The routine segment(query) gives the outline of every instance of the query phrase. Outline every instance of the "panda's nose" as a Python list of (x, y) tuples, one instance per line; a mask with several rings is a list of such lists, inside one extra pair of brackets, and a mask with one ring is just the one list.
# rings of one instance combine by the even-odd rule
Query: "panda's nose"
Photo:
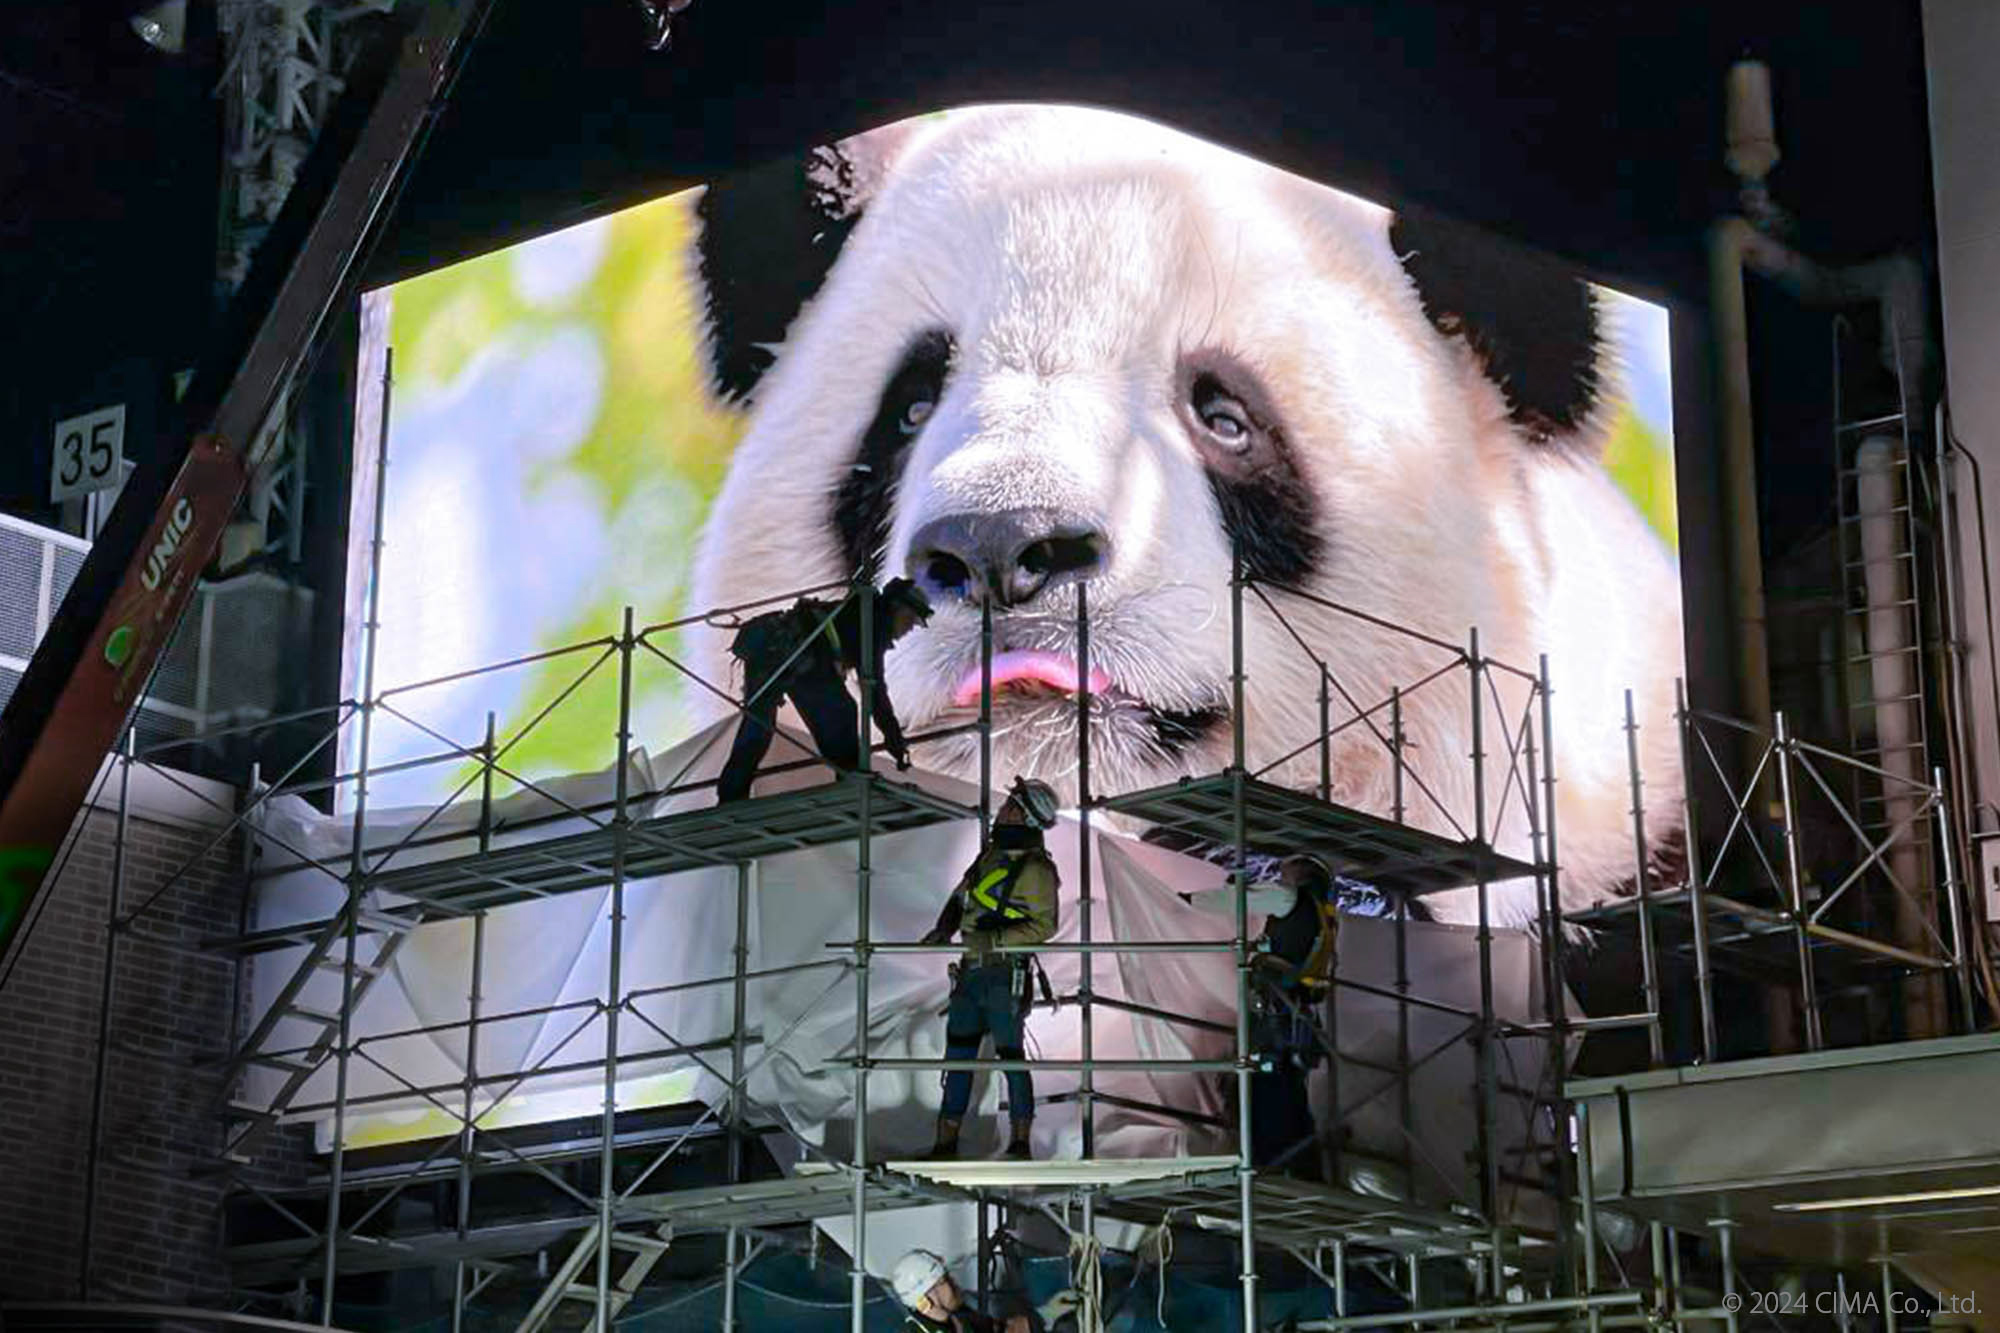
[(1052, 511), (1028, 508), (985, 513), (949, 515), (927, 522), (912, 538), (907, 573), (935, 600), (979, 601), (990, 596), (998, 607), (1016, 607), (1030, 602), (1046, 589), (1064, 582), (1090, 578), (1104, 566), (1108, 542), (1099, 530)]

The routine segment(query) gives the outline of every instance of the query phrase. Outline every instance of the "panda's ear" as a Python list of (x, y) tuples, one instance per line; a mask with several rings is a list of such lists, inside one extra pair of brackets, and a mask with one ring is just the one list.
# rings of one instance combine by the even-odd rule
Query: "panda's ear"
[(799, 155), (722, 177), (705, 188), (696, 205), (695, 280), (700, 293), (705, 336), (705, 365), (713, 392), (721, 399), (740, 402), (750, 398), (795, 317), (822, 285), (867, 202), (878, 189), (908, 135), (898, 123)]
[(1574, 271), (1547, 257), (1507, 243), (1467, 225), (1427, 213), (1405, 211), (1391, 221), (1390, 239), (1403, 268), (1414, 283), (1428, 319), (1442, 334), (1464, 336), (1503, 393), (1512, 420), (1528, 440), (1538, 444), (1565, 443), (1588, 449), (1597, 447), (1599, 407), (1609, 387), (1609, 345), (1603, 335), (1597, 294)]

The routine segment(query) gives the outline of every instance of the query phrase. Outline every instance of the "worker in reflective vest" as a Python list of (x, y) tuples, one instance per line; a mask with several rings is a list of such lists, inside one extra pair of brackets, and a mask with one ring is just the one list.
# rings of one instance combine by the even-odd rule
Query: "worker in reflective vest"
[[(1299, 1166), (1306, 1175), (1318, 1167), (1317, 1154), (1309, 1150), (1318, 1137), (1309, 1102), (1309, 1077), (1325, 1053), (1317, 1022), (1335, 978), (1339, 921), (1328, 866), (1315, 856), (1301, 854), (1283, 860), (1276, 883), (1257, 883), (1248, 890), (1247, 909), (1267, 917), (1253, 944), (1251, 1037), (1257, 1067), (1251, 1089), (1252, 1163), (1262, 1168), (1304, 1157)], [(1230, 885), (1185, 896), (1189, 902), (1213, 910), (1234, 912), (1235, 886)]]
[[(859, 600), (851, 598), (837, 605), (803, 597), (792, 606), (755, 617), (740, 626), (730, 649), (743, 668), (745, 704), (734, 742), (717, 784), (718, 804), (748, 797), (754, 775), (774, 740), (778, 708), (789, 698), (809, 731), (822, 759), (839, 770), (853, 770), (860, 764), (858, 710), (845, 678), (863, 667)], [(883, 677), (885, 651), (899, 638), (926, 622), (933, 611), (923, 590), (906, 578), (892, 579), (878, 594), (872, 636), (872, 717), (898, 770), (909, 768), (910, 754)]]
[[(1004, 946), (1037, 946), (1056, 934), (1059, 874), (1044, 845), (1044, 831), (1055, 824), (1059, 803), (1053, 790), (1039, 781), (1018, 778), (994, 820), (988, 846), (965, 872), (923, 942), (936, 946), (960, 934), (965, 952), (952, 970), (953, 983), (946, 1021), (946, 1059), (976, 1060), (984, 1037), (991, 1035), (997, 1059), (1024, 1061), (1023, 1024), (1030, 1003), (1032, 954), (994, 952)], [(947, 1071), (932, 1160), (956, 1157), (960, 1128), (970, 1102), (971, 1070)], [(1006, 1071), (1010, 1130), (1008, 1156), (1025, 1159), (1031, 1156), (1030, 1134), (1035, 1105), (1032, 1081), (1026, 1069)]]

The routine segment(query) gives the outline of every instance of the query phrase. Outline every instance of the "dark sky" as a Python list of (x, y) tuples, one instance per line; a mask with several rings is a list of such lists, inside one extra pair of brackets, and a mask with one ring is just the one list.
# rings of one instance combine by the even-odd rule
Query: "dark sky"
[[(671, 53), (648, 53), (628, 0), (503, 0), (376, 261), (377, 277), (421, 268), (806, 144), (943, 104), (1014, 97), (1094, 102), (1148, 114), (1383, 201), (1424, 203), (1565, 256), (1626, 287), (1700, 302), (1703, 229), (1734, 197), (1720, 154), (1722, 72), (1746, 51), (1772, 63), (1784, 159), (1772, 183), (1799, 221), (1799, 244), (1830, 260), (1931, 243), (1920, 33), (1916, 3), (1553, 3), (1324, 5), (1283, 0), (1234, 7), (1177, 0), (1055, 3), (695, 0)], [(0, 325), (7, 370), (0, 392), (0, 505), (19, 508), (45, 487), (47, 422), (126, 361), (154, 369), (192, 364), (214, 327), (210, 295), (219, 117), (213, 100), (214, 45), (200, 41), (179, 61), (158, 56), (123, 26), (132, 3), (36, 0), (0, 11)]]

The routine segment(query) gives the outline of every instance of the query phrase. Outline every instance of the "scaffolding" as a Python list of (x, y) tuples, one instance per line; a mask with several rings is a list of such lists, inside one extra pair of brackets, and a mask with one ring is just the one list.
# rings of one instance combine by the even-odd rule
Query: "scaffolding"
[[(1923, 781), (1801, 739), (1780, 710), (1769, 732), (1728, 716), (1691, 707), (1677, 684), (1675, 717), (1686, 781), (1684, 829), (1678, 875), (1669, 880), (1646, 830), (1646, 807), (1637, 769), (1637, 730), (1627, 693), (1635, 888), (1633, 895), (1566, 915), (1571, 925), (1625, 933), (1636, 945), (1646, 1000), (1643, 1014), (1652, 1067), (1899, 1038), (1899, 1005), (1880, 1006), (1908, 985), (1948, 985), (1952, 1032), (1976, 1031), (1974, 927), (1962, 889), (1945, 774), (1935, 769)], [(1724, 973), (1745, 978), (1789, 997), (1767, 1051), (1725, 1051), (1718, 1032), (1716, 988)], [(1688, 971), (1696, 1004), (1693, 1029), (1670, 1053), (1661, 977), (1668, 963)], [(1830, 1017), (1845, 999), (1878, 1007), (1848, 1020), (1838, 1041), (1829, 1032)], [(1899, 813), (1893, 824), (1869, 819), (1884, 793)], [(1778, 799), (1766, 810), (1759, 795), (1768, 788)], [(1929, 888), (1941, 882), (1942, 901)]]
[[(951, 1181), (907, 1164), (874, 1161), (867, 1130), (870, 1071), (951, 1069), (953, 1061), (876, 1057), (868, 1048), (871, 960), (927, 947), (871, 938), (869, 899), (873, 839), (950, 820), (990, 821), (992, 798), (992, 611), (983, 608), (979, 720), (910, 737), (912, 746), (975, 731), (981, 759), (976, 808), (877, 772), (870, 709), (879, 682), (860, 672), (862, 754), (857, 772), (720, 807), (680, 801), (714, 782), (683, 782), (694, 761), (651, 789), (634, 786), (632, 706), (635, 665), (661, 663), (742, 712), (751, 702), (695, 675), (666, 645), (678, 630), (724, 625), (806, 594), (836, 594), (860, 614), (865, 664), (876, 632), (873, 588), (858, 579), (643, 627), (628, 610), (617, 633), (443, 679), (563, 662), (571, 681), (515, 735), (456, 738), (426, 722), (410, 699), (440, 681), (375, 688), (383, 496), (378, 486), (359, 698), (246, 728), (321, 725), (323, 737), (274, 782), (254, 781), (215, 846), (240, 831), (342, 884), (340, 909), (322, 918), (246, 930), (213, 946), (247, 960), (292, 951), (292, 973), (226, 1058), (225, 1084), (271, 1070), (276, 1091), (218, 1108), (228, 1121), (216, 1169), (238, 1173), (244, 1193), (297, 1230), (295, 1238), (240, 1247), (230, 1256), (245, 1288), (317, 1278), (319, 1320), (331, 1325), (341, 1276), (406, 1267), (451, 1266), (454, 1330), (512, 1257), (559, 1243), (571, 1247), (521, 1328), (531, 1333), (565, 1302), (584, 1302), (606, 1330), (676, 1234), (724, 1233), (732, 1328), (734, 1280), (754, 1247), (782, 1241), (774, 1229), (845, 1214), (852, 1226), (851, 1323), (860, 1328), (870, 1280), (863, 1263), (869, 1217), (883, 1210), (949, 1200), (977, 1204), (983, 1232), (992, 1209), (1078, 1207), (1087, 1236), (1099, 1217), (1159, 1222), (1234, 1198), (1244, 1327), (1256, 1328), (1259, 1249), (1310, 1259), (1317, 1250), (1476, 1259), (1484, 1301), (1496, 1301), (1530, 1250), (1556, 1293), (1564, 1284), (1546, 1256), (1568, 1250), (1565, 1229), (1525, 1244), (1503, 1224), (1503, 1161), (1496, 1135), (1500, 1039), (1528, 1035), (1562, 1046), (1560, 985), (1548, 988), (1549, 1017), (1533, 1030), (1494, 1015), (1488, 889), (1506, 879), (1535, 884), (1544, 946), (1559, 951), (1550, 798), (1547, 678), (1481, 656), (1476, 630), (1461, 647), (1232, 572), (1231, 765), (1146, 790), (1100, 793), (1091, 787), (1088, 587), (1076, 591), (1080, 939), (1037, 949), (1080, 953), (1082, 984), (1055, 1004), (1077, 1006), (1083, 1058), (1029, 1064), (1076, 1071), (1085, 1158), (1101, 1168), (1087, 1184), (1036, 1184), (1036, 1163), (1006, 1183)], [(1128, 944), (1100, 938), (1091, 915), (1091, 819), (1133, 821), (1214, 847), (1232, 865), (1308, 850), (1397, 899), (1398, 943), (1414, 897), (1464, 887), (1478, 893), (1481, 1005), (1473, 1010), (1424, 997), (1405, 970), (1386, 999), (1454, 1014), (1478, 1055), (1478, 1208), (1400, 1206), (1342, 1189), (1260, 1178), (1250, 1161), (1251, 1085), (1249, 875), (1240, 875), (1229, 938)], [(750, 1075), (790, 1034), (747, 1031), (744, 989), (763, 977), (811, 968), (854, 986), (853, 1151), (778, 1180), (743, 1181)], [(601, 998), (533, 1011), (569, 1025), (567, 1036), (526, 1069), (484, 1067), (480, 1036), (530, 1014), (481, 1010), (487, 913), (512, 904), (607, 887), (611, 895), (609, 968)], [(735, 867), (737, 929), (731, 973), (635, 990), (621, 980), (625, 887), (633, 880), (715, 865)], [(1098, 1105), (1140, 1105), (1095, 1088), (1098, 1072), (1163, 1069), (1234, 1077), (1237, 1152), (1233, 1161), (1119, 1162), (1094, 1156)], [(758, 858), (804, 847), (853, 844), (857, 932), (823, 959), (763, 972), (748, 967), (747, 898)], [(429, 923), (470, 920), (473, 936), (466, 1019), (362, 1035), (353, 1017), (413, 933)], [(1250, 597), (1309, 659), (1319, 684), (1317, 734), (1252, 771), (1244, 722), (1245, 604)], [(610, 798), (578, 802), (521, 773), (509, 751), (599, 673), (616, 674), (618, 721)], [(1096, 994), (1094, 956), (1148, 951), (1228, 953), (1237, 972), (1236, 1021), (1221, 1025)], [(1287, 621), (1284, 598), (1423, 642), (1440, 662), (1379, 699), (1364, 699)], [(524, 1081), (602, 1069), (604, 1100), (593, 1142), (521, 1147), (479, 1121)], [(617, 1077), (641, 1063), (692, 1059), (725, 1090), (693, 1123), (639, 1130), (619, 1119)], [(1447, 781), (1408, 753), (1403, 711), (1456, 678), (1471, 727), (1470, 810), (1453, 810)], [(1141, 1061), (1094, 1050), (1092, 1012), (1108, 1005), (1157, 1021), (1228, 1029), (1227, 1058)], [(376, 1104), (423, 1105), (458, 1126), (415, 1161), (349, 1170), (348, 1118)], [(264, 1137), (285, 1122), (332, 1121), (319, 1210), (279, 1196), (246, 1173)], [(391, 841), (371, 837), (370, 781), (422, 763), (469, 768), (449, 798)], [(317, 857), (256, 821), (276, 797), (351, 792), (346, 856)], [(726, 1041), (685, 1044), (645, 1012), (652, 995), (697, 987), (729, 987), (736, 1022)], [(474, 1179), (498, 1169), (547, 1184), (558, 1208), (534, 1220), (474, 1224)], [(1374, 814), (1334, 801), (1336, 756), (1358, 743), (1393, 773), (1392, 809)], [(391, 1205), (415, 1184), (446, 1178), (455, 1186), (456, 1223), (419, 1236), (384, 1233)], [(413, 1082), (384, 1054), (398, 1042), (440, 1037), (464, 1042), (464, 1076), (448, 1084)], [(721, 1125), (730, 1183), (691, 1189), (650, 1190), (668, 1162)], [(372, 765), (372, 733), (389, 718), (429, 736), (439, 748), (425, 758)], [(297, 776), (349, 728), (357, 739), (356, 766), (326, 779)], [(504, 782), (543, 801), (547, 813), (507, 822), (494, 788)], [(1412, 1057), (1405, 1037), (1402, 1068), (1358, 1100), (1398, 1095), (1408, 1116)], [(580, 1191), (550, 1166), (595, 1154), (598, 1189)], [(561, 1053), (588, 1028), (602, 1035), (605, 1057), (560, 1062)], [(386, 1093), (351, 1094), (350, 1071), (365, 1065), (396, 1084)], [(142, 749), (128, 743), (121, 764), (155, 766), (185, 740)], [(823, 769), (812, 754), (758, 770), (761, 778)], [(314, 977), (338, 978), (337, 1004), (306, 999)], [(332, 1097), (307, 1102), (301, 1092), (331, 1066)], [(1273, 779), (1316, 762), (1317, 789)], [(619, 1026), (640, 1030), (650, 1049), (627, 1054)], [(619, 1151), (650, 1154), (621, 1182)], [(1519, 687), (1519, 706), (1503, 704), (1500, 677)], [(1547, 1088), (1512, 1090), (1545, 1107)], [(1340, 1048), (1320, 1030), (1337, 1076)], [(1001, 1071), (1008, 1061), (956, 1062)]]
[[(277, 1300), (332, 1327), (341, 1278), (400, 1269), (450, 1269), (454, 1333), (496, 1280), (524, 1278), (521, 1255), (563, 1251), (517, 1329), (535, 1333), (572, 1308), (607, 1333), (677, 1237), (723, 1237), (724, 1328), (737, 1329), (737, 1279), (752, 1258), (805, 1224), (844, 1220), (850, 1228), (850, 1327), (864, 1327), (870, 1217), (927, 1203), (971, 1204), (981, 1233), (981, 1289), (994, 1219), (1037, 1215), (1094, 1247), (1102, 1221), (1233, 1236), (1244, 1330), (1259, 1328), (1259, 1256), (1286, 1256), (1327, 1285), (1336, 1314), (1309, 1327), (1414, 1324), (1604, 1327), (1715, 1314), (1681, 1300), (1680, 1239), (1654, 1232), (1655, 1290), (1610, 1290), (1599, 1272), (1600, 1224), (1559, 1081), (1576, 1039), (1606, 1029), (1646, 1029), (1653, 1064), (1667, 1059), (1660, 959), (1690, 959), (1699, 979), (1702, 1059), (1717, 1059), (1712, 972), (1791, 951), (1809, 1041), (1817, 1045), (1826, 957), (1952, 974), (1966, 1022), (1972, 1011), (1951, 838), (1936, 838), (1951, 910), (1935, 951), (1920, 954), (1846, 930), (1829, 919), (1857, 881), (1891, 864), (1882, 838), (1845, 880), (1811, 901), (1796, 809), (1801, 791), (1836, 792), (1827, 766), (1857, 763), (1776, 730), (1745, 780), (1731, 779), (1710, 736), (1742, 726), (1680, 705), (1677, 719), (1691, 792), (1703, 758), (1729, 795), (1727, 830), (1706, 859), (1690, 801), (1683, 881), (1663, 883), (1649, 839), (1628, 697), (1636, 897), (1565, 914), (1559, 893), (1548, 663), (1529, 671), (1483, 654), (1476, 628), (1460, 645), (1231, 569), (1229, 756), (1224, 768), (1130, 791), (1093, 785), (1089, 585), (1075, 587), (1079, 938), (1032, 950), (1078, 954), (1080, 984), (1052, 1002), (1078, 1013), (1080, 1059), (1023, 1061), (893, 1058), (870, 1051), (871, 965), (882, 955), (958, 950), (875, 939), (870, 910), (874, 839), (958, 820), (991, 826), (993, 782), (992, 606), (982, 605), (978, 718), (909, 737), (911, 746), (972, 735), (979, 749), (977, 802), (953, 800), (879, 771), (873, 729), (875, 590), (863, 576), (645, 626), (628, 609), (615, 633), (441, 678), (376, 688), (384, 494), (377, 485), (359, 696), (328, 708), (122, 753), (122, 775), (199, 741), (282, 726), (322, 727), (321, 739), (272, 782), (254, 778), (208, 851), (241, 832), (341, 885), (330, 915), (243, 931), (212, 946), (245, 961), (295, 953), (292, 971), (260, 1015), (238, 1014), (224, 1084), (264, 1070), (275, 1090), (217, 1107), (226, 1124), (215, 1167), (295, 1235), (237, 1246), (229, 1256), (246, 1299)], [(1224, 938), (1136, 942), (1102, 937), (1092, 913), (1094, 820), (1140, 827), (1246, 873), (1259, 859), (1312, 851), (1392, 901), (1398, 972), (1390, 988), (1335, 974), (1335, 990), (1393, 1002), (1400, 1020), (1397, 1058), (1356, 1094), (1329, 1008), (1314, 1027), (1334, 1079), (1334, 1125), (1376, 1098), (1396, 1101), (1406, 1144), (1403, 1199), (1352, 1188), (1339, 1163), (1361, 1151), (1333, 1139), (1331, 1185), (1258, 1170), (1250, 1157), (1253, 1073), (1248, 873), (1235, 875), (1232, 931)], [(816, 593), (860, 617), (860, 763), (840, 772), (779, 728), (801, 755), (761, 767), (762, 795), (715, 807), (712, 779), (689, 779), (700, 752), (662, 781), (634, 762), (634, 672), (664, 667), (742, 715), (752, 704), (677, 659), (673, 635), (740, 624), (745, 616)], [(884, 1159), (870, 1145), (868, 1077), (879, 1072), (1019, 1068), (1074, 1072), (1082, 1136), (1082, 1160), (963, 1169)], [(805, 1160), (781, 1179), (747, 1179), (750, 1145), (765, 1134), (747, 1084), (797, 1030), (750, 1031), (747, 987), (805, 971), (853, 988), (852, 1143), (844, 1157), (795, 1144)], [(587, 890), (609, 890), (607, 971), (597, 998), (495, 1013), (483, 1007), (486, 924), (496, 909)], [(632, 882), (697, 868), (733, 870), (735, 929), (729, 972), (637, 988), (624, 978), (626, 891)], [(852, 845), (856, 931), (819, 958), (767, 970), (750, 967), (749, 901), (761, 857)], [(1100, 1106), (1199, 1121), (1204, 1117), (1100, 1090), (1095, 1076), (1127, 1069), (1217, 1075), (1234, 1084), (1233, 1156), (1125, 1160), (1096, 1155)], [(1476, 1199), (1440, 1206), (1417, 1198), (1412, 1074), (1460, 1040), (1475, 1054)], [(354, 1016), (417, 930), (454, 921), (472, 930), (465, 1019), (362, 1034)], [(1098, 954), (1222, 953), (1235, 967), (1235, 1014), (1224, 1024), (1097, 993)], [(513, 752), (567, 701), (614, 678), (617, 722), (607, 797), (528, 777)], [(486, 673), (561, 667), (568, 682), (513, 735), (455, 736), (421, 716), (423, 691)], [(1409, 969), (1404, 935), (1418, 898), (1470, 890), (1477, 902), (1478, 1005), (1427, 997)], [(1564, 1010), (1565, 928), (1632, 925), (1641, 943), (1645, 1007), (1633, 1014), (1575, 1017)], [(1544, 1013), (1529, 1022), (1495, 1010), (1493, 889), (1532, 885)], [(567, 1138), (531, 1142), (481, 1123), (510, 1093), (535, 1080), (602, 1077), (601, 1109)], [(1370, 688), (1349, 678), (1295, 627), (1302, 612), (1394, 636), (1428, 660), (1410, 678)], [(1299, 654), (1317, 687), (1314, 725), (1296, 738), (1248, 735), (1246, 643), (1254, 614), (1263, 668), (1299, 679)], [(619, 1075), (666, 1062), (692, 1062), (722, 1089), (693, 1119), (621, 1114)], [(454, 1127), (407, 1161), (350, 1162), (349, 1119), (380, 1106), (423, 1106)], [(1097, 1050), (1093, 1014), (1106, 1009), (1229, 1039), (1216, 1058), (1142, 1059)], [(316, 1207), (248, 1171), (269, 1134), (296, 1122), (331, 1122)], [(258, 820), (278, 797), (349, 793), (344, 854), (319, 857)], [(379, 837), (370, 782), (426, 765), (455, 768), (457, 788), (410, 828)], [(726, 1037), (684, 1042), (646, 1006), (666, 993), (728, 988), (733, 1022)], [(481, 1039), (527, 1019), (559, 1021), (567, 1034), (524, 1068), (485, 1061)], [(419, 1083), (393, 1067), (398, 1042), (462, 1041), (462, 1076)], [(543, 1190), (534, 1216), (478, 1216), (475, 1185), (501, 1173)], [(1350, 1277), (1368, 1267), (1397, 1276), (1407, 1314), (1350, 1314)], [(1446, 700), (1465, 727), (1467, 755), (1415, 746), (1409, 718)], [(448, 1184), (451, 1215), (417, 1231), (393, 1226), (394, 1205), (417, 1186)], [(1503, 1042), (1543, 1043), (1547, 1077), (1535, 1088), (1507, 1084), (1500, 1069)], [(435, 752), (373, 764), (374, 731), (391, 719), (430, 738)], [(1750, 803), (1767, 766), (1777, 772), (1784, 812), (1774, 859)], [(1343, 773), (1372, 765), (1387, 778), (1386, 810), (1344, 802)], [(1408, 1020), (1419, 1009), (1464, 1024), (1445, 1045), (1417, 1053)], [(669, 1165), (719, 1146), (721, 1181), (674, 1183)], [(350, 771), (299, 777), (351, 730), (358, 758)], [(1912, 794), (1919, 818), (1945, 820), (1942, 782)], [(1529, 1142), (1502, 1143), (1501, 1111), (1524, 1106)], [(1737, 872), (1763, 874), (1772, 905), (1730, 888)], [(1426, 1288), (1438, 1264), (1473, 1274), (1470, 1287)], [(106, 948), (157, 902), (161, 891), (116, 918)], [(357, 1067), (390, 1080), (387, 1092), (352, 1092)], [(330, 1067), (332, 1095), (308, 1102), (303, 1091)], [(1728, 1228), (1719, 1233), (1725, 1287), (1734, 1281)], [(499, 784), (540, 807), (515, 818)], [(561, 1058), (589, 1032), (604, 1054)], [(337, 1001), (308, 997), (325, 976), (338, 980)]]

